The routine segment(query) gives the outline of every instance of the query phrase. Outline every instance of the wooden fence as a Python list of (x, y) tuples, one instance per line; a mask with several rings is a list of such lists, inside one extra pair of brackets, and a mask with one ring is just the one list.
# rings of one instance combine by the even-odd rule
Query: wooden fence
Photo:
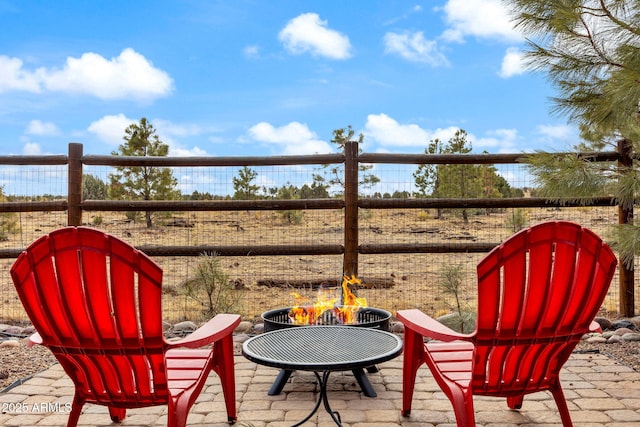
[[(214, 253), (223, 256), (343, 255), (343, 274), (358, 274), (358, 254), (437, 253), (454, 253), (487, 252), (501, 242), (483, 243), (464, 242), (443, 244), (431, 243), (393, 243), (361, 244), (358, 237), (359, 223), (359, 209), (390, 209), (407, 208), (430, 209), (491, 208), (514, 208), (574, 206), (579, 204), (564, 203), (536, 197), (471, 199), (431, 198), (384, 199), (359, 197), (359, 165), (364, 164), (515, 164), (523, 162), (525, 154), (446, 155), (359, 153), (358, 144), (350, 141), (342, 154), (257, 157), (140, 157), (85, 155), (81, 144), (69, 143), (68, 155), (28, 156), (0, 156), (0, 165), (68, 165), (68, 191), (66, 200), (0, 203), (0, 212), (68, 211), (67, 225), (82, 225), (83, 212), (96, 211), (234, 211), (344, 209), (344, 229), (343, 244), (311, 245), (215, 245), (172, 246), (146, 245), (138, 248), (151, 256), (197, 256), (203, 253)], [(301, 165), (323, 165), (344, 164), (344, 196), (339, 198), (283, 200), (279, 199), (257, 200), (189, 200), (162, 201), (82, 200), (83, 166), (111, 166), (208, 167)], [(619, 274), (619, 312), (625, 316), (634, 316), (634, 271), (621, 264)], [(618, 151), (581, 154), (591, 161), (617, 161), (621, 168), (631, 163), (631, 153), (626, 143), (620, 142)], [(618, 222), (629, 223), (633, 221), (633, 210), (618, 206)], [(0, 258), (15, 258), (24, 248), (0, 249)], [(590, 202), (591, 206), (611, 206), (616, 202), (610, 197), (600, 197)]]

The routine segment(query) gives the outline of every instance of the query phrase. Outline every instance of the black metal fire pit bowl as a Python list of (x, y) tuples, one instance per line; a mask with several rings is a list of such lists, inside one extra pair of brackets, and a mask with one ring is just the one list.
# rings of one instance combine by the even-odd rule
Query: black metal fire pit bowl
[[(388, 332), (390, 329), (390, 323), (391, 313), (380, 308), (362, 307), (357, 311), (357, 322), (347, 324), (350, 326), (380, 329)], [(264, 322), (264, 331), (268, 332), (279, 329), (295, 327), (304, 325), (292, 323), (290, 319), (289, 314), (291, 307), (279, 308), (262, 313), (262, 318)], [(331, 310), (327, 310), (322, 315), (316, 324), (331, 325), (344, 324), (335, 318)], [(311, 306), (307, 307), (312, 310)]]

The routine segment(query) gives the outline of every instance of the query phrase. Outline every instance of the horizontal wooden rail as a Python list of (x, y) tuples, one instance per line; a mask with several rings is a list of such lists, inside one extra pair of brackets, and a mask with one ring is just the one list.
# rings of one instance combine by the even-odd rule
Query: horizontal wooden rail
[(228, 246), (205, 245), (199, 246), (165, 246), (148, 245), (136, 247), (140, 250), (150, 256), (198, 256), (204, 254), (215, 254), (219, 256), (280, 256), (319, 255), (340, 255), (344, 253), (344, 246), (340, 245), (258, 245)]
[[(358, 200), (358, 207), (368, 209), (388, 209), (411, 208), (434, 209), (490, 208), (518, 208), (541, 207), (576, 207), (585, 205), (574, 201), (566, 200), (552, 200), (544, 198), (500, 198), (470, 199), (454, 198), (456, 199), (433, 198), (403, 199), (383, 199), (366, 198)], [(611, 197), (597, 197), (589, 200), (588, 206), (615, 206), (615, 199)]]
[(500, 243), (441, 243), (437, 244), (433, 243), (401, 243), (397, 244), (363, 244), (358, 246), (358, 252), (361, 254), (420, 253), (484, 253), (490, 251)]
[(233, 156), (225, 157), (184, 157), (116, 156), (86, 155), (82, 157), (82, 163), (86, 165), (123, 166), (154, 166), (177, 167), (202, 167), (213, 166), (217, 167), (232, 166), (261, 166), (294, 165), (323, 164), (343, 163), (346, 157), (342, 154), (333, 153), (333, 154), (256, 157)]
[(20, 156), (16, 155), (14, 156), (0, 156), (0, 165), (22, 165), (26, 166), (31, 165), (64, 165), (68, 164), (68, 155), (37, 155), (39, 156), (32, 155)]
[[(512, 164), (523, 163), (530, 154), (525, 153), (517, 154), (404, 154), (382, 153), (361, 153), (358, 157), (359, 163), (405, 164)], [(578, 157), (594, 161), (617, 161), (620, 157), (618, 152), (612, 152), (578, 153)], [(557, 153), (558, 155), (565, 154), (571, 154), (575, 155), (577, 153)]]
[(40, 211), (44, 212), (51, 211), (64, 211), (68, 209), (68, 204), (67, 200), (55, 200), (53, 201), (45, 201), (23, 202), (0, 202), (0, 212), (35, 212)]
[(246, 211), (273, 210), (295, 210), (318, 209), (339, 209), (345, 207), (344, 199), (297, 199), (293, 200), (269, 199), (267, 200), (212, 200), (192, 201), (186, 200), (166, 201), (145, 201), (141, 200), (119, 201), (86, 200), (82, 204), (83, 210), (88, 211)]

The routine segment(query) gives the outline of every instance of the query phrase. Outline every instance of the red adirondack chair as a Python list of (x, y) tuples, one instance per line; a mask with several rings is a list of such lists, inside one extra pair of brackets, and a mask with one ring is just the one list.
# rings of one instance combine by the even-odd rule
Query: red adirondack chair
[[(535, 225), (514, 235), (492, 250), (477, 266), (478, 284), (478, 305), (476, 331), (468, 335), (455, 332), (416, 309), (398, 311), (397, 317), (405, 326), (402, 414), (409, 417), (417, 369), (426, 362), (440, 387), (451, 401), (459, 427), (475, 426), (473, 395), (506, 397), (509, 408), (520, 409), (525, 395), (544, 390), (551, 392), (557, 405), (564, 427), (573, 426), (559, 379), (560, 370), (583, 335), (590, 331), (601, 330), (593, 320), (604, 300), (617, 265), (616, 257), (608, 246), (594, 233), (571, 222), (557, 221)], [(425, 344), (424, 336), (433, 339)]]
[[(50, 349), (75, 385), (75, 394), (67, 426), (76, 426), (83, 406), (86, 402), (107, 406), (112, 420), (117, 422), (125, 419), (126, 409), (168, 404), (168, 426), (185, 426), (188, 412), (202, 389), (210, 371), (215, 371), (220, 377), (229, 423), (236, 421), (235, 382), (232, 333), (240, 321), (239, 315), (220, 314), (187, 337), (177, 341), (167, 342), (163, 334), (161, 297), (162, 269), (144, 254), (123, 241), (94, 229), (79, 227), (66, 227), (45, 235), (30, 245), (18, 258), (11, 269), (11, 275), (21, 301), (37, 332), (31, 339), (33, 343), (43, 344)], [(212, 348), (199, 348), (211, 344)]]

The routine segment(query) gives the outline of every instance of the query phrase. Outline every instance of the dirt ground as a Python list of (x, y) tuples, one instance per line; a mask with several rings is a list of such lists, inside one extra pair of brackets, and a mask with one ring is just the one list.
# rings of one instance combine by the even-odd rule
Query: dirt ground
[[(156, 218), (154, 227), (147, 229), (143, 222), (126, 221), (125, 213), (85, 212), (83, 220), (86, 224), (109, 232), (137, 246), (152, 245), (307, 245), (342, 244), (344, 225), (342, 211), (305, 210), (300, 223), (290, 223), (281, 212), (205, 212), (173, 213), (162, 218)], [(462, 293), (464, 303), (473, 308), (475, 304), (475, 266), (484, 254), (415, 254), (359, 255), (358, 277), (365, 280), (393, 282), (391, 287), (358, 290), (358, 295), (367, 298), (369, 305), (395, 312), (398, 308), (417, 307), (434, 315), (451, 310), (453, 300), (441, 290), (441, 273), (445, 265), (459, 264), (463, 265), (464, 277)], [(233, 284), (236, 299), (242, 303), (238, 310), (245, 319), (253, 320), (266, 310), (291, 305), (294, 298), (289, 294), (294, 290), (314, 299), (316, 290), (260, 286), (261, 281), (340, 280), (342, 272), (342, 256), (316, 256), (267, 256), (221, 257), (221, 266)], [(513, 212), (509, 210), (498, 213), (471, 215), (469, 223), (465, 224), (459, 214), (450, 211), (445, 219), (434, 219), (435, 212), (412, 209), (361, 210), (359, 243), (446, 243), (482, 242), (497, 243), (514, 233), (508, 224)], [(200, 257), (153, 257), (164, 269), (165, 294), (163, 302), (167, 320), (173, 322), (185, 319), (196, 320), (204, 315), (198, 302), (184, 295), (183, 285), (194, 273)], [(526, 209), (527, 225), (547, 220), (564, 219), (579, 222), (605, 237), (607, 226), (618, 221), (616, 208)], [(0, 243), (0, 248), (23, 248), (41, 235), (66, 224), (66, 212), (18, 213), (21, 232)], [(0, 276), (0, 320), (25, 320), (7, 271), (14, 260), (0, 260), (0, 266), (6, 273)], [(613, 286), (606, 304), (604, 311), (615, 311), (617, 307), (617, 286)]]

